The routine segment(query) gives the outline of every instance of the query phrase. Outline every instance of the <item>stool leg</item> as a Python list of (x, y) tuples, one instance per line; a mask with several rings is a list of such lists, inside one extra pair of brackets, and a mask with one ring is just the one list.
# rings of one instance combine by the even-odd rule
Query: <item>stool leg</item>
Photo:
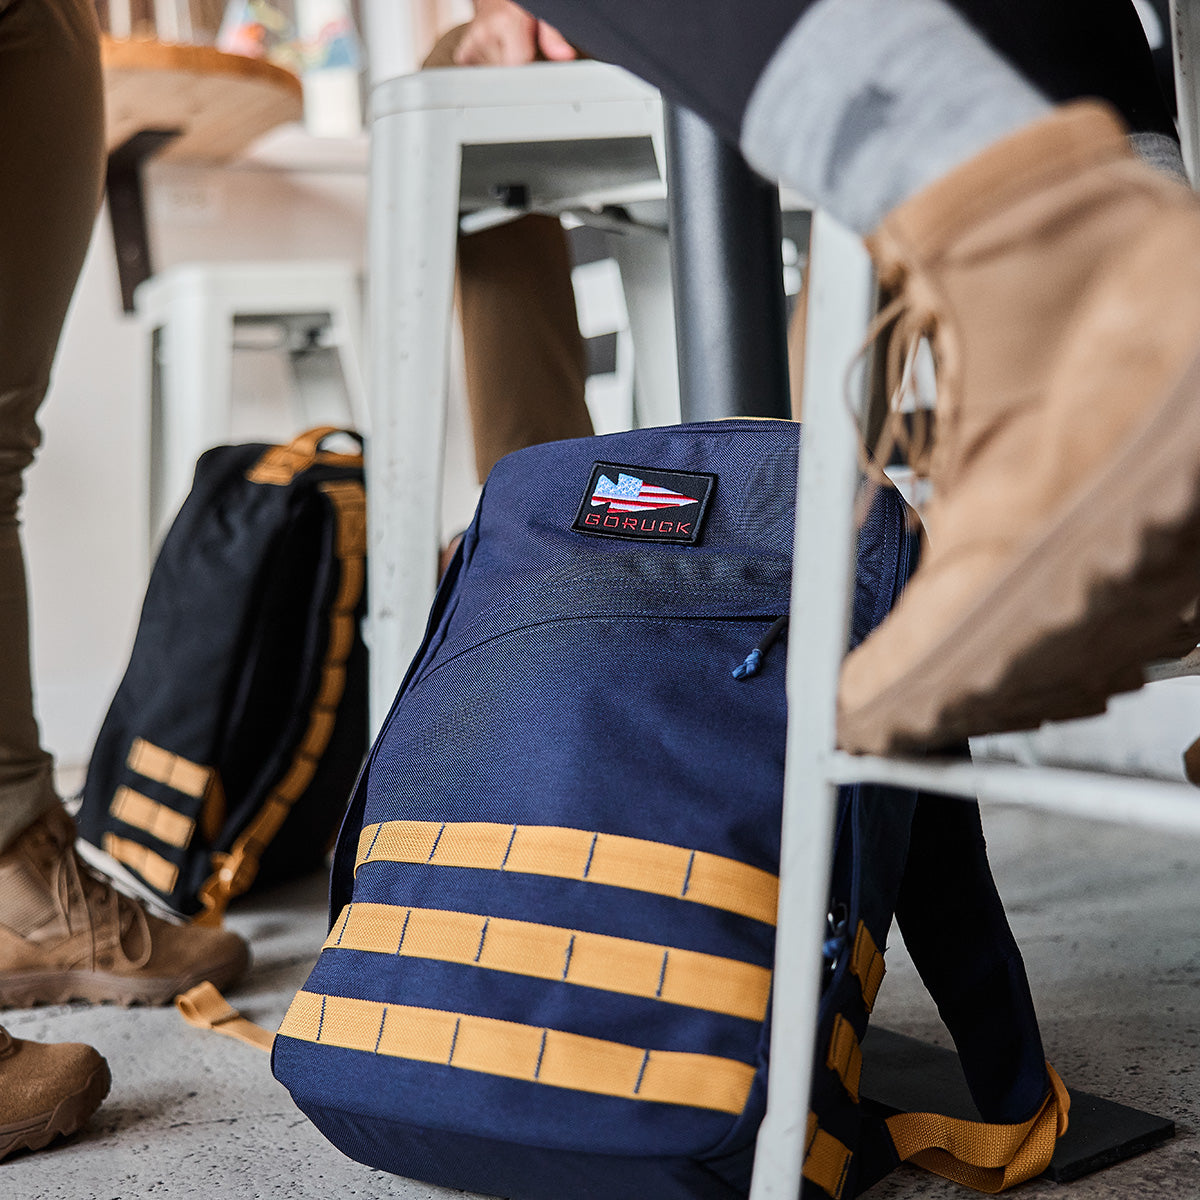
[(362, 367), (364, 342), (360, 293), (355, 280), (347, 280), (346, 286), (335, 293), (331, 314), (331, 339), (338, 351), (347, 398), (349, 420), (352, 427), (364, 434), (369, 433), (369, 421)]
[(664, 231), (632, 225), (625, 232), (608, 236), (605, 241), (620, 271), (634, 349), (635, 420), (638, 427), (674, 424), (680, 421), (679, 377), (676, 350), (674, 302), (671, 284), (669, 243)]
[[(837, 788), (828, 781), (830, 759), (836, 747), (836, 698), (839, 670), (847, 637), (854, 571), (854, 498), (857, 482), (856, 429), (845, 408), (845, 370), (856, 354), (874, 310), (875, 291), (870, 262), (858, 238), (819, 213), (813, 227), (804, 400), (805, 421), (797, 504), (797, 525), (787, 672), (789, 710), (779, 905), (773, 988), (773, 1018), (767, 1113), (758, 1136), (751, 1200), (794, 1200), (799, 1195), (819, 999), (821, 947), (827, 907)], [(857, 402), (865, 389), (864, 373), (860, 368), (851, 382)]]
[(1200, 90), (1197, 85), (1196, 73), (1200, 68), (1200, 17), (1195, 4), (1185, 0), (1170, 0), (1171, 32), (1179, 131), (1182, 151), (1189, 177), (1195, 187), (1200, 161)]
[(435, 112), (387, 115), (373, 126), (369, 219), (370, 418), (372, 434), (367, 446), (371, 679), (370, 700), (372, 728), (378, 729), (422, 637), (436, 583), (459, 187), (460, 152), (452, 121)]
[(353, 423), (350, 383), (346, 370), (346, 357), (334, 331), (334, 318), (332, 313), (317, 327), (328, 331), (328, 343), (320, 345), (302, 344), (304, 339), (312, 339), (314, 329), (311, 325), (299, 330), (288, 329), (288, 337), (296, 341), (288, 353), (294, 391), (294, 400), (301, 426), (307, 428), (325, 424), (336, 425)]
[(162, 355), (158, 373), (160, 385), (152, 396), (151, 428), (158, 461), (152, 468), (152, 541), (156, 543), (189, 491), (197, 458), (203, 451), (228, 439), (231, 426), (232, 314), (220, 297), (199, 289), (174, 303), (167, 314), (160, 343)]

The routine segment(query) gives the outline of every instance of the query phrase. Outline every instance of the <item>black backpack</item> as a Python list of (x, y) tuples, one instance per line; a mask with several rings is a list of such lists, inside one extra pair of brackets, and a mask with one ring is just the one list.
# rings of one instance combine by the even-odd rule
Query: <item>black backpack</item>
[(365, 506), (361, 451), (335, 454), (322, 447), (337, 430), (319, 427), (280, 447), (256, 444), (215, 447), (199, 459), (192, 489), (163, 542), (152, 571), (128, 668), (108, 711), (92, 755), (77, 821), (80, 833), (176, 913), (217, 923), (229, 900), (256, 882), (277, 882), (315, 868), (326, 855), (367, 744), (367, 656), (360, 630), (365, 606)]

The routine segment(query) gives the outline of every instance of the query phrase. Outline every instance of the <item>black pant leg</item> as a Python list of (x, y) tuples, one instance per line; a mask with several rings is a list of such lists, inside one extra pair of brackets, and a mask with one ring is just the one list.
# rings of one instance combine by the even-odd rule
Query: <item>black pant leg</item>
[[(745, 109), (759, 76), (783, 38), (815, 0), (756, 0), (748, 5), (726, 0), (689, 0), (685, 6), (665, 0), (528, 0), (528, 7), (593, 56), (626, 67), (704, 117), (728, 140), (737, 142)], [(1134, 128), (1173, 134), (1173, 126), (1132, 0), (948, 0), (990, 43), (1053, 102), (1092, 96), (1110, 101)]]

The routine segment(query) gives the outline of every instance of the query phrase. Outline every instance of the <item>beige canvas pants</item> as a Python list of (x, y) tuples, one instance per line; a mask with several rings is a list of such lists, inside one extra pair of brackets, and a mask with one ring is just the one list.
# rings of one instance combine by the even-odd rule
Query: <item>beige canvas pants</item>
[[(468, 403), (474, 440), (477, 470), (481, 483), (498, 458), (514, 450), (543, 442), (591, 435), (593, 430), (584, 399), (586, 364), (570, 277), (570, 258), (564, 231), (556, 218), (533, 214), (495, 228), (458, 238), (457, 303), (463, 330)], [(423, 64), (427, 68), (450, 67), (466, 25), (444, 34)]]
[(0, 0), (0, 849), (57, 800), (52, 784), (50, 756), (41, 748), (32, 695), (25, 574), (18, 524), (23, 475), (41, 439), (35, 415), (46, 391), (61, 328), (92, 231), (103, 178), (104, 157), (102, 80), (99, 67), (97, 22), (91, 0)]
[[(480, 482), (496, 460), (507, 453), (539, 442), (590, 435), (593, 431), (584, 400), (586, 362), (570, 281), (570, 258), (564, 233), (557, 219), (532, 214), (494, 229), (458, 238), (457, 302), (464, 336), (468, 400)], [(793, 415), (799, 415), (804, 328), (802, 299), (789, 331)], [(461, 26), (442, 36), (425, 61), (425, 68), (447, 68), (467, 26)]]

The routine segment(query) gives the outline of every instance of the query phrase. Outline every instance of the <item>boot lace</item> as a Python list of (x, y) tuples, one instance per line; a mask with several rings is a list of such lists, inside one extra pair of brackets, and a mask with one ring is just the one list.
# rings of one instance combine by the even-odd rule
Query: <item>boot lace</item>
[(854, 397), (853, 380), (856, 372), (878, 344), (884, 347), (884, 384), (887, 400), (885, 416), (873, 446), (869, 446), (863, 433), (858, 434), (859, 466), (867, 482), (859, 497), (856, 516), (861, 526), (879, 488), (890, 485), (885, 469), (898, 451), (917, 477), (928, 477), (932, 450), (931, 426), (928, 409), (914, 403), (911, 423), (905, 420), (904, 406), (909, 399), (917, 400), (916, 365), (922, 341), (932, 340), (937, 328), (937, 317), (932, 307), (919, 304), (899, 280), (890, 280), (883, 288), (892, 295), (870, 323), (865, 337), (846, 373), (843, 399), (857, 428), (861, 429)]
[[(53, 866), (52, 889), (68, 929), (77, 927), (71, 918), (75, 897), (82, 897), (93, 964), (110, 956), (121, 959), (129, 969), (136, 970), (146, 965), (152, 950), (150, 929), (144, 912), (140, 905), (121, 893), (79, 859), (73, 845), (61, 846)], [(138, 953), (132, 955), (127, 948), (131, 945), (142, 947)]]

